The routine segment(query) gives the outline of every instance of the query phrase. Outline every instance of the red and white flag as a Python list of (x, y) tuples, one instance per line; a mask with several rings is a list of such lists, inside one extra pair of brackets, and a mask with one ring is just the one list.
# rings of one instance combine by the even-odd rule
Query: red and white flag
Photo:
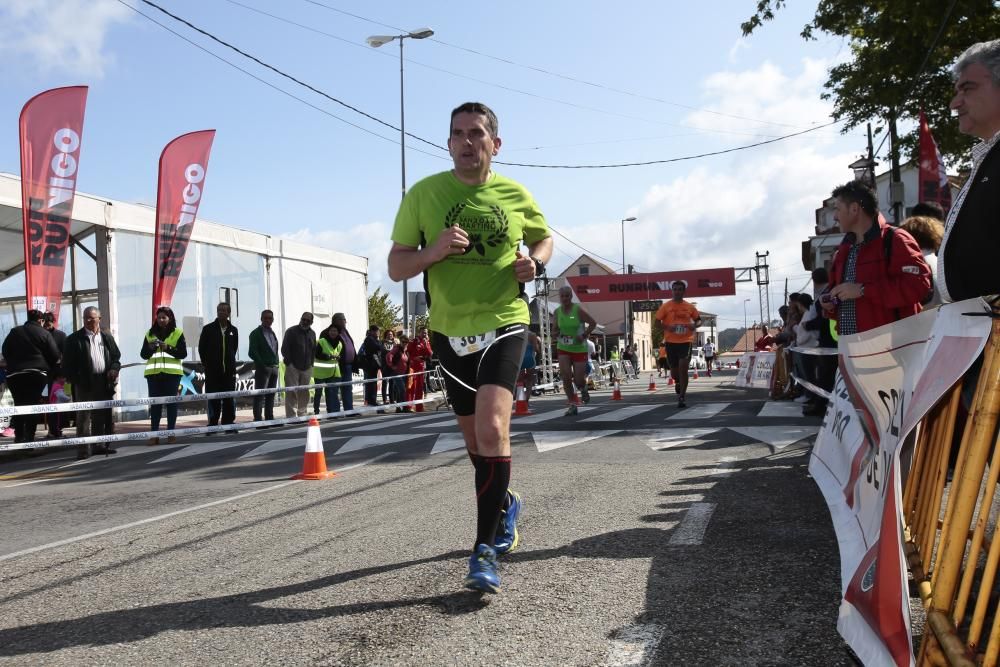
[(86, 85), (52, 89), (35, 96), (24, 105), (19, 119), (22, 189), (22, 205), (27, 308), (52, 313), (58, 320), (71, 228), (71, 222), (76, 186), (87, 92)]
[(920, 201), (931, 201), (939, 203), (947, 214), (951, 204), (951, 192), (944, 163), (937, 145), (930, 130), (925, 114), (921, 111), (919, 117), (919, 180), (918, 189)]
[(153, 315), (159, 306), (169, 306), (180, 274), (204, 189), (209, 157), (216, 130), (205, 130), (182, 135), (168, 143), (160, 156), (157, 198), (153, 280)]

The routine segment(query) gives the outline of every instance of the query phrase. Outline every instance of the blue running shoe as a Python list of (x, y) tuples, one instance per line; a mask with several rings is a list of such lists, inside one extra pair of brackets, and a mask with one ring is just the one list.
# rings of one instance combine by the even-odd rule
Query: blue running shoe
[(469, 561), (469, 572), (464, 581), (465, 588), (490, 593), (497, 593), (500, 589), (500, 578), (497, 572), (496, 551), (488, 545), (479, 543)]
[(494, 546), (497, 555), (502, 555), (514, 551), (519, 543), (519, 534), (517, 528), (517, 520), (523, 508), (523, 501), (518, 493), (508, 489), (509, 504), (507, 509), (502, 513), (497, 530)]

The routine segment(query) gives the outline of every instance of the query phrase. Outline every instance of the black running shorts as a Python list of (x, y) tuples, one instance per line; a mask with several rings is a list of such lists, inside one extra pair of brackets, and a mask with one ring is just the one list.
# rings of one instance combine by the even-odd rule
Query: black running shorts
[(683, 363), (686, 368), (686, 361), (691, 355), (691, 343), (669, 343), (665, 343), (668, 362), (671, 368)]
[(456, 414), (460, 416), (467, 416), (475, 413), (476, 390), (483, 385), (498, 385), (513, 393), (527, 341), (527, 326), (523, 324), (504, 326), (496, 330), (494, 340), (484, 350), (460, 356), (454, 351), (448, 337), (438, 332), (431, 332), (432, 349), (438, 358), (450, 401)]

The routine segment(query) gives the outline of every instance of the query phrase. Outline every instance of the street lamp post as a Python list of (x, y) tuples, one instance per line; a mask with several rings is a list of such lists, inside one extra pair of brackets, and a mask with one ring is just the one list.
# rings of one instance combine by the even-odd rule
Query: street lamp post
[[(394, 40), (399, 40), (400, 66), (400, 125), (401, 175), (401, 197), (405, 197), (406, 189), (405, 146), (404, 78), (403, 42), (406, 38), (419, 39), (426, 39), (435, 33), (429, 28), (422, 28), (405, 34), (395, 35), (377, 35), (368, 37), (366, 41), (372, 48), (377, 48)], [(408, 281), (403, 279), (403, 321), (404, 331), (409, 332)]]
[[(623, 303), (623, 339), (622, 348), (619, 352), (624, 352), (624, 346), (628, 344), (629, 336), (629, 302), (627, 298)], [(626, 276), (627, 270), (627, 266), (625, 262), (625, 247), (624, 226), (625, 222), (637, 221), (636, 217), (632, 216), (621, 220), (622, 259), (622, 274)]]
[(744, 332), (745, 352), (748, 352), (748, 343), (749, 345), (748, 336), (748, 330), (747, 317), (746, 304), (752, 300), (747, 298), (743, 301), (744, 317)]

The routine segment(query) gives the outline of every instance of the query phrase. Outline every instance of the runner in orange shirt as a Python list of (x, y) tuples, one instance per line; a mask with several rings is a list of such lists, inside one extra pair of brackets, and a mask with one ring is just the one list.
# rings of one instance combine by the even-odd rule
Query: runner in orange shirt
[(688, 371), (694, 334), (701, 321), (700, 314), (694, 306), (683, 299), (686, 289), (686, 282), (678, 280), (671, 283), (672, 299), (662, 304), (654, 316), (663, 325), (664, 339), (670, 371), (675, 383), (675, 390), (678, 395), (678, 408), (686, 408), (686, 392), (688, 384)]

